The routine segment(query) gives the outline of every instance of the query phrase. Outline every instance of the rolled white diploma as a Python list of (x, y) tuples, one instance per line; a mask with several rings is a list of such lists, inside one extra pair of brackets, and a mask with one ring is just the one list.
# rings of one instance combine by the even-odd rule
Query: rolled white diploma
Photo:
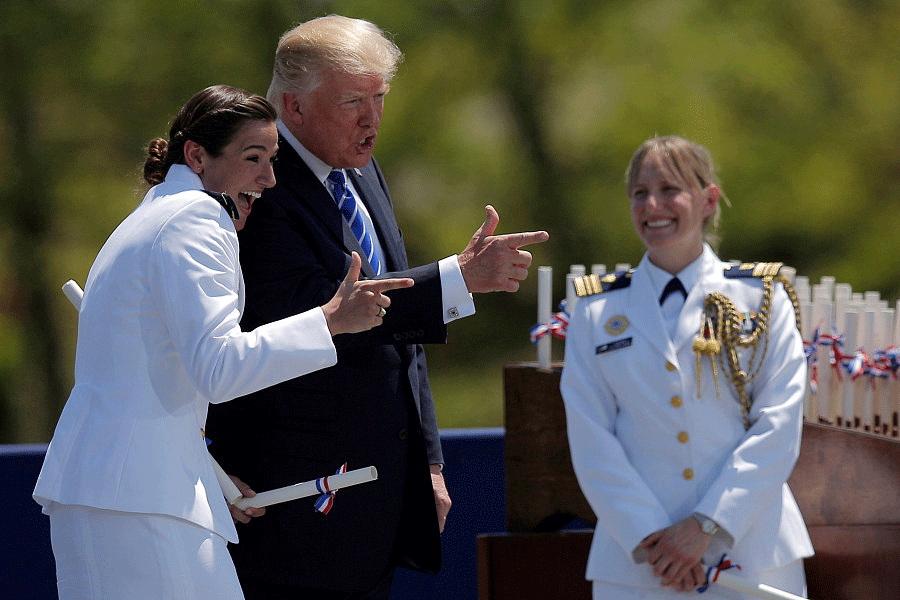
[(259, 493), (251, 498), (241, 498), (231, 504), (241, 509), (253, 507), (258, 508), (274, 504), (316, 495), (323, 493), (317, 484), (322, 481), (322, 487), (329, 492), (354, 485), (373, 481), (378, 478), (377, 470), (373, 465), (343, 473), (339, 473), (318, 479)]
[(83, 291), (77, 283), (73, 280), (68, 280), (62, 287), (62, 291), (72, 304), (77, 311), (80, 311), (81, 303), (83, 295)]
[(720, 571), (715, 583), (731, 589), (737, 591), (759, 598), (766, 600), (806, 600), (799, 596), (764, 584), (752, 582), (730, 571)]
[(224, 495), (229, 504), (234, 504), (239, 499), (243, 497), (242, 494), (234, 483), (214, 458), (210, 454), (210, 458), (216, 477)]

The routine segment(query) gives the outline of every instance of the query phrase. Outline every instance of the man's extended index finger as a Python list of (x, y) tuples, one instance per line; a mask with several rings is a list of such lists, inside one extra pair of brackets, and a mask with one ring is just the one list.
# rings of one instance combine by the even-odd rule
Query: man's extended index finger
[(534, 232), (525, 232), (509, 234), (498, 236), (504, 238), (504, 242), (508, 244), (510, 247), (517, 248), (527, 245), (546, 242), (549, 238), (549, 234), (545, 231), (538, 231)]
[(371, 291), (380, 293), (388, 290), (412, 287), (414, 284), (414, 280), (410, 278), (393, 278), (389, 279), (368, 280), (366, 287)]

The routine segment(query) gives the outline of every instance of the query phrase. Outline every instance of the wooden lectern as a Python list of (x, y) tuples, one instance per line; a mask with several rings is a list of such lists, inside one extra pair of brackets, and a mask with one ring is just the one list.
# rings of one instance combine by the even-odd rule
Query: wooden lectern
[[(576, 481), (569, 455), (564, 410), (558, 384), (563, 364), (554, 364), (550, 370), (539, 369), (535, 363), (517, 363), (505, 367), (507, 533), (478, 537), (479, 600), (519, 600), (555, 598), (591, 599), (590, 584), (583, 578), (592, 531), (553, 531), (577, 519), (593, 526), (596, 520)], [(808, 526), (816, 554), (805, 562), (809, 597), (814, 600), (846, 599), (897, 600), (900, 596), (900, 440), (833, 426), (805, 423), (800, 457), (788, 482)]]

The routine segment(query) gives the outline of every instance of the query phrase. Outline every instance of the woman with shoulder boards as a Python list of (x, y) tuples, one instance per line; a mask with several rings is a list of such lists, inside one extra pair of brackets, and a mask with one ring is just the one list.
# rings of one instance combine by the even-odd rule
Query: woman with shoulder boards
[[(740, 576), (796, 594), (806, 594), (802, 559), (813, 552), (800, 511), (786, 483), (799, 454), (807, 368), (789, 285), (781, 277), (778, 263), (731, 265), (720, 260), (703, 238), (715, 227), (721, 194), (707, 150), (680, 137), (651, 138), (636, 151), (626, 175), (632, 222), (647, 251), (637, 269), (609, 276), (589, 287), (594, 292), (579, 299), (568, 330), (562, 385), (573, 464), (581, 487), (598, 518), (586, 573), (594, 587), (594, 598), (659, 600), (691, 592), (706, 581), (706, 568), (717, 564), (724, 555), (741, 566)], [(747, 598), (723, 586), (711, 586), (703, 596), (711, 598)]]

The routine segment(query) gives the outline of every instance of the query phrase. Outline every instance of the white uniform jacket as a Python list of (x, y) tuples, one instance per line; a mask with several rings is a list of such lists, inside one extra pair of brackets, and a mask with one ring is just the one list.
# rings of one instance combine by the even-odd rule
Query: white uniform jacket
[(245, 294), (238, 259), (238, 240), (232, 220), (215, 200), (202, 191), (202, 181), (184, 165), (173, 165), (163, 183), (152, 188), (139, 206), (117, 227), (98, 254), (87, 278), (79, 319), (75, 367), (75, 383), (60, 418), (34, 491), (34, 498), (45, 507), (51, 502), (89, 506), (110, 510), (171, 515), (194, 522), (236, 543), (235, 528), (213, 471), (201, 430), (204, 426), (209, 402), (222, 402), (336, 363), (336, 352), (320, 307), (245, 333), (238, 326)]
[[(631, 554), (643, 538), (698, 511), (714, 520), (734, 541), (728, 556), (748, 574), (777, 567), (813, 553), (803, 518), (786, 483), (798, 456), (802, 425), (802, 404), (807, 372), (800, 334), (796, 328), (793, 308), (783, 287), (776, 283), (769, 329), (770, 337), (762, 368), (752, 384), (751, 429), (745, 430), (735, 389), (717, 365), (719, 396), (707, 358), (703, 357), (702, 386), (698, 397), (695, 354), (691, 344), (698, 334), (704, 299), (710, 292), (723, 292), (741, 312), (759, 311), (763, 285), (758, 278), (726, 279), (723, 274), (724, 263), (705, 245), (699, 279), (690, 292), (678, 320), (674, 340), (670, 338), (644, 262), (633, 271), (629, 287), (580, 298), (568, 329), (561, 391), (565, 403), (570, 448), (577, 479), (598, 520), (587, 567), (587, 579), (658, 589), (659, 583), (648, 564), (637, 564)], [(747, 365), (749, 349), (740, 351), (743, 366)]]

